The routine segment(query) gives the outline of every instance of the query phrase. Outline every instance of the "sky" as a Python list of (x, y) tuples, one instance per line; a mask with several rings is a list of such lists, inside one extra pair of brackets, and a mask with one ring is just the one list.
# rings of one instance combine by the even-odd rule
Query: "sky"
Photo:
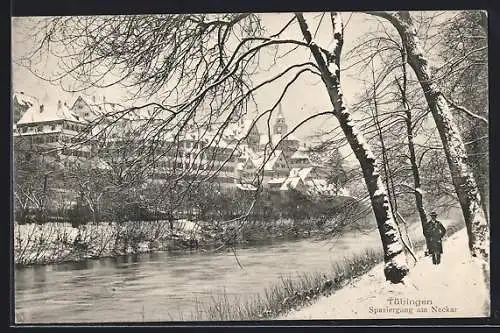
[[(307, 78), (306, 80), (299, 80), (283, 102), (283, 110), (287, 118), (291, 118), (294, 124), (297, 117), (295, 111), (302, 108), (311, 109), (312, 113), (316, 107), (322, 109), (328, 106), (329, 101), (324, 89), (316, 79)], [(74, 100), (79, 96), (64, 92), (57, 87), (37, 78), (26, 69), (13, 63), (13, 87), (15, 91), (21, 91), (34, 96), (41, 100), (62, 99)], [(369, 27), (363, 23), (370, 20), (369, 15), (359, 14), (354, 14), (347, 25), (346, 32), (345, 50), (348, 50), (356, 37)], [(16, 18), (13, 22), (13, 59), (16, 59), (33, 45), (22, 36), (23, 18)], [(276, 32), (294, 15), (289, 13), (269, 14), (261, 14), (264, 27), (270, 32)], [(300, 52), (296, 51), (281, 62), (280, 66), (274, 66), (274, 72), (291, 64), (308, 60), (306, 52)], [(326, 44), (331, 42), (329, 19), (325, 16), (318, 34), (318, 40)], [(351, 95), (356, 91), (356, 83), (346, 77), (343, 82), (344, 92), (349, 100)], [(122, 94), (121, 89), (108, 89), (104, 91), (95, 91), (96, 95), (109, 95), (108, 101), (114, 97), (119, 99)], [(295, 26), (283, 34), (283, 38), (289, 37), (299, 39), (300, 30)], [(315, 24), (317, 20), (318, 13), (310, 13), (305, 16), (310, 22), (311, 28), (316, 28)], [(264, 104), (275, 99), (271, 91), (268, 96), (262, 93), (258, 100)], [(269, 77), (269, 72), (267, 71), (257, 76), (255, 80), (258, 81)], [(350, 17), (350, 13), (343, 13), (344, 22)], [(263, 67), (266, 67), (266, 59), (262, 59)]]
[[(281, 103), (283, 112), (290, 128), (309, 116), (322, 111), (331, 110), (331, 104), (324, 86), (319, 78), (312, 75), (307, 75), (295, 82)], [(38, 98), (42, 103), (54, 105), (60, 99), (66, 101), (71, 105), (79, 95), (65, 92), (59, 88), (37, 78), (26, 69), (19, 66), (13, 62), (13, 89)], [(345, 28), (342, 64), (350, 61), (344, 57), (352, 47), (357, 44), (359, 38), (377, 27), (381, 19), (362, 13), (341, 13)], [(276, 65), (270, 66), (271, 55), (261, 57), (263, 71), (255, 75), (253, 79), (256, 83), (269, 78), (272, 73), (276, 73), (290, 65), (312, 60), (309, 51), (299, 49), (279, 61)], [(315, 31), (315, 39), (319, 45), (327, 48), (332, 46), (331, 23), (327, 14), (321, 21), (321, 13), (306, 13), (305, 16), (311, 31)], [(367, 73), (360, 73), (353, 69), (342, 73), (342, 88), (345, 101), (348, 107), (355, 101), (356, 95), (362, 93), (363, 85), (360, 80), (366, 77)], [(12, 57), (14, 61), (33, 45), (22, 33), (25, 18), (14, 18), (12, 22)], [(317, 118), (309, 122), (297, 130), (296, 134), (299, 138), (304, 139), (318, 131), (338, 126), (333, 116), (328, 119), (322, 118)], [(270, 33), (276, 33), (289, 21), (294, 13), (267, 13), (261, 14), (262, 24)], [(276, 92), (284, 86), (285, 80), (281, 85), (264, 90), (255, 95), (258, 106), (261, 111), (274, 104), (277, 98)], [(107, 101), (120, 102), (125, 93), (119, 88), (109, 88), (105, 90), (92, 91), (88, 93), (99, 98), (105, 95)], [(280, 38), (286, 38), (303, 39), (298, 25), (294, 23)], [(52, 70), (49, 63), (46, 70)]]

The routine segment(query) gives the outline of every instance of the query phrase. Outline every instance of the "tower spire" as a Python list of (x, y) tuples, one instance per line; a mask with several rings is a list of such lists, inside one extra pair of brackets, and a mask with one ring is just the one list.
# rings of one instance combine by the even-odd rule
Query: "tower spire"
[(284, 118), (283, 112), (282, 110), (282, 106), (280, 102), (278, 105), (278, 118)]
[(283, 135), (286, 133), (287, 133), (288, 129), (285, 119), (282, 109), (281, 102), (278, 106), (278, 112), (276, 122), (274, 126), (274, 131), (273, 129), (274, 134), (278, 134)]

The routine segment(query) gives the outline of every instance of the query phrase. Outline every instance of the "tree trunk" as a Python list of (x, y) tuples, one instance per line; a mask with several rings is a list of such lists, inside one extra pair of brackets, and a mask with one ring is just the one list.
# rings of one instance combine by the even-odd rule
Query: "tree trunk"
[[(478, 131), (474, 131), (473, 142), (470, 147), (472, 152), (478, 154), (473, 164), (473, 170), (476, 181), (478, 182), (479, 190), (481, 196), (483, 209), (487, 220), (489, 220), (489, 204), (490, 200), (489, 195), (489, 154), (488, 145), (485, 145), (481, 138), (488, 135), (488, 127), (482, 122), (477, 122)], [(480, 15), (481, 19), (480, 23), (486, 34), (488, 33), (488, 20), (487, 11), (480, 11)], [(488, 119), (488, 109), (486, 105), (485, 109), (486, 111), (484, 115)]]
[(488, 136), (488, 128), (481, 122), (477, 121), (473, 135), (471, 136), (472, 142), (468, 148), (469, 156), (475, 153), (474, 158), (470, 163), (475, 179), (478, 184), (479, 192), (481, 196), (483, 210), (487, 219), (489, 219), (489, 164), (488, 147), (481, 138)]
[(372, 117), (376, 127), (378, 137), (380, 141), (381, 146), (382, 160), (382, 164), (384, 172), (385, 184), (387, 191), (388, 198), (392, 213), (395, 219), (395, 200), (396, 200), (395, 196), (391, 196), (389, 164), (386, 151), (385, 144), (379, 120), (378, 113), (377, 89), (376, 84), (375, 74), (373, 66), (373, 59), (372, 61), (372, 78), (373, 82), (372, 89), (373, 87), (372, 97), (374, 109), (372, 112)]
[(39, 211), (38, 222), (41, 223), (45, 222), (45, 213), (47, 197), (48, 179), (48, 174), (45, 174), (44, 177), (43, 188), (42, 197), (40, 201), (40, 207)]
[(385, 12), (377, 12), (371, 14), (386, 18), (397, 30), (407, 51), (408, 63), (413, 69), (417, 76), (432, 114), (442, 142), (454, 185), (463, 213), (469, 239), (469, 247), (472, 255), (488, 261), (489, 257), (489, 226), (482, 207), (481, 198), (476, 181), (467, 163), (467, 153), (459, 131), (451, 113), (446, 100), (431, 78), (428, 62), (423, 55), (410, 14), (406, 12), (399, 12), (392, 14)]
[[(392, 214), (387, 194), (380, 176), (375, 158), (363, 137), (356, 129), (348, 111), (344, 106), (342, 94), (340, 88), (340, 71), (338, 66), (343, 38), (338, 14), (332, 14), (332, 20), (335, 43), (333, 58), (325, 60), (319, 48), (314, 42), (305, 20), (302, 14), (296, 13), (301, 30), (320, 69), (323, 81), (328, 92), (334, 111), (333, 111), (348, 142), (360, 164), (370, 197), (382, 243), (385, 263), (384, 272), (386, 279), (394, 283), (400, 282), (407, 274), (409, 270), (398, 230)], [(335, 64), (329, 62), (335, 60)]]
[(173, 214), (169, 212), (168, 215), (168, 220), (170, 231), (173, 231), (174, 227), (173, 229), (173, 222), (174, 218)]
[(402, 87), (396, 78), (396, 82), (400, 91), (402, 99), (402, 104), (405, 111), (405, 120), (409, 154), (409, 158), (414, 181), (415, 204), (420, 218), (423, 232), (424, 232), (428, 221), (426, 212), (423, 203), (423, 195), (421, 187), (421, 182), (419, 170), (416, 157), (413, 133), (413, 127), (412, 114), (407, 99), (407, 82), (406, 59), (406, 51), (404, 48), (402, 53), (403, 57), (402, 61), (403, 79)]
[(405, 120), (407, 131), (408, 147), (410, 155), (410, 161), (414, 182), (415, 192), (414, 190), (415, 197), (415, 201), (416, 207), (421, 221), (422, 229), (424, 231), (427, 224), (427, 215), (423, 203), (423, 197), (422, 193), (420, 175), (416, 158), (415, 149), (413, 139), (412, 121), (411, 114), (410, 110), (406, 109), (406, 118)]

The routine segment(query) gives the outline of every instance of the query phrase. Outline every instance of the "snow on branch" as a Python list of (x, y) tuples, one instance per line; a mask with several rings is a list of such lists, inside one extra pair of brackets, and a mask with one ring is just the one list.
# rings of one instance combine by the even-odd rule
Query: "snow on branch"
[(471, 117), (482, 121), (483, 122), (487, 125), (488, 125), (488, 120), (484, 117), (476, 114), (472, 112), (466, 108), (455, 103), (449, 98), (443, 94), (442, 93), (443, 98), (447, 101), (449, 105), (456, 109), (465, 113)]

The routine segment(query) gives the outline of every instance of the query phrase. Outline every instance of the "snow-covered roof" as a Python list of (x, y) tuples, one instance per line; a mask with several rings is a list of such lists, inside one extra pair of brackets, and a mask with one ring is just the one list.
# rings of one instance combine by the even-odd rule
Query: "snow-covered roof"
[(56, 105), (52, 104), (44, 105), (45, 104), (40, 104), (35, 99), (31, 100), (33, 103), (25, 112), (17, 123), (17, 125), (24, 124), (38, 123), (43, 122), (47, 122), (59, 120), (68, 120), (77, 122), (81, 122), (80, 118), (68, 108), (67, 104), (63, 103), (62, 101), (58, 101)]
[(245, 163), (244, 162), (240, 162), (239, 164), (238, 162), (235, 168), (237, 170), (244, 170)]
[(297, 150), (291, 157), (291, 159), (309, 159), (309, 157), (306, 151), (302, 150)]
[(219, 148), (232, 150), (236, 149), (236, 142), (234, 142), (223, 140), (221, 140), (217, 142), (215, 146)]
[(256, 129), (258, 132), (258, 128), (256, 124), (254, 126), (254, 120), (249, 118), (241, 119), (240, 121), (228, 124), (224, 131), (223, 136), (227, 138), (231, 138), (233, 139), (240, 140), (244, 138), (249, 134), (252, 129)]
[(292, 168), (290, 171), (290, 177), (300, 177), (303, 181), (307, 181), (306, 180), (311, 173), (313, 169), (313, 167), (307, 167), (305, 168)]
[(341, 196), (350, 197), (351, 196), (349, 190), (345, 188), (339, 188), (336, 190), (336, 194), (337, 196)]
[(243, 184), (240, 183), (236, 184), (236, 187), (241, 190), (248, 191), (254, 191), (258, 188), (257, 187), (251, 184)]
[(296, 189), (300, 183), (303, 183), (302, 179), (299, 177), (288, 177), (282, 185), (280, 189), (281, 191), (285, 191), (291, 189)]
[(304, 183), (308, 188), (308, 193), (311, 194), (336, 195), (334, 196), (349, 196), (349, 191), (344, 188), (338, 188), (331, 184), (330, 184), (324, 179), (313, 178), (313, 179), (308, 180)]
[(328, 186), (328, 182), (324, 179), (313, 178), (306, 181), (306, 185), (311, 186), (322, 187), (324, 187)]
[(268, 184), (281, 184), (288, 178), (284, 177), (279, 177), (281, 178), (271, 178), (268, 182)]
[(282, 154), (282, 151), (280, 150), (276, 150), (273, 155), (266, 163), (264, 167), (265, 172), (266, 171), (269, 171), (274, 170), (275, 165), (278, 160)]
[(238, 147), (238, 149), (240, 153), (240, 157), (246, 159), (251, 158), (255, 158), (256, 156), (256, 154), (251, 147), (250, 148), (247, 144), (241, 143)]
[(265, 159), (267, 159), (263, 168), (265, 172), (266, 171), (270, 171), (274, 170), (275, 165), (278, 160), (282, 154), (282, 150), (275, 150), (272, 155), (273, 156), (267, 156), (269, 155), (264, 156), (262, 155), (257, 157), (251, 158), (252, 162), (256, 168), (261, 168), (263, 164)]
[(241, 162), (243, 168), (241, 170), (256, 168), (258, 168), (258, 167), (255, 161), (248, 157), (243, 159), (245, 160)]
[(31, 107), (35, 105), (39, 105), (38, 101), (35, 97), (27, 95), (22, 92), (15, 92), (13, 95), (13, 102), (14, 102), (22, 106), (27, 108)]

